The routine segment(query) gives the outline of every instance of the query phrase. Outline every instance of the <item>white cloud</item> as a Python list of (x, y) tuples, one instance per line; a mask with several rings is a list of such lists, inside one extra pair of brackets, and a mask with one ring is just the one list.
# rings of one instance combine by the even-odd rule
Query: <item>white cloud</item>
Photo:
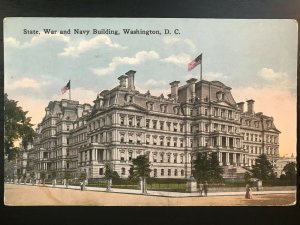
[(4, 42), (5, 46), (17, 48), (23, 49), (21, 48), (28, 48), (33, 47), (42, 43), (49, 41), (54, 41), (52, 40), (68, 43), (70, 42), (70, 38), (64, 35), (60, 34), (45, 34), (41, 32), (40, 31), (40, 35), (33, 36), (28, 42), (26, 42), (22, 43), (15, 38), (14, 37), (10, 37), (4, 38)]
[(29, 89), (40, 90), (42, 84), (35, 80), (30, 78), (25, 77), (17, 80), (16, 80), (9, 84), (8, 85), (6, 81), (6, 84), (5, 89), (8, 90), (25, 89)]
[(282, 90), (295, 90), (296, 88), (296, 84), (293, 80), (292, 82), (289, 74), (282, 72), (275, 72), (273, 69), (269, 68), (262, 68), (262, 69), (258, 71), (258, 76), (264, 79), (266, 82), (265, 86), (266, 86)]
[(197, 49), (196, 46), (193, 41), (189, 39), (185, 39), (184, 42), (185, 43), (189, 46), (191, 51), (194, 52), (196, 52)]
[(7, 37), (9, 38), (4, 38), (4, 44), (5, 46), (18, 48), (20, 45), (20, 43), (16, 38), (12, 37)]
[(272, 80), (276, 81), (275, 80), (287, 79), (288, 75), (289, 74), (277, 72), (277, 74), (273, 69), (267, 68), (262, 68), (258, 73), (259, 76), (267, 80), (273, 81)]
[(186, 65), (191, 61), (191, 57), (188, 54), (182, 53), (175, 55), (170, 55), (169, 57), (162, 59), (162, 61), (176, 64), (177, 65)]
[(99, 35), (89, 40), (82, 40), (78, 42), (72, 41), (74, 42), (70, 42), (68, 47), (66, 48), (64, 48), (64, 52), (58, 54), (61, 56), (65, 56), (78, 57), (83, 53), (90, 50), (98, 48), (103, 45), (107, 46), (111, 48), (121, 49), (125, 49), (128, 48), (117, 43), (114, 43), (108, 35)]
[(170, 36), (164, 36), (162, 39), (162, 41), (166, 44), (173, 44), (179, 41), (180, 41), (180, 39), (176, 37)]
[(141, 52), (137, 52), (134, 57), (114, 57), (108, 67), (104, 68), (92, 68), (93, 73), (97, 75), (105, 75), (114, 71), (118, 65), (124, 64), (133, 65), (139, 64), (145, 61), (150, 60), (157, 59), (159, 58), (159, 54), (157, 52), (153, 51), (139, 51)]

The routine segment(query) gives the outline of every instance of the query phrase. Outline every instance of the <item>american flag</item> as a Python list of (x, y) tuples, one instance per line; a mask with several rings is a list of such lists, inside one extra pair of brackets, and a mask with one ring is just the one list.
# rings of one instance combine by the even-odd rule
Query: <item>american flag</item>
[(70, 79), (69, 81), (61, 90), (62, 95), (63, 94), (68, 90), (70, 90)]
[(202, 52), (201, 54), (189, 63), (188, 64), (188, 72), (195, 68), (196, 66), (202, 63)]

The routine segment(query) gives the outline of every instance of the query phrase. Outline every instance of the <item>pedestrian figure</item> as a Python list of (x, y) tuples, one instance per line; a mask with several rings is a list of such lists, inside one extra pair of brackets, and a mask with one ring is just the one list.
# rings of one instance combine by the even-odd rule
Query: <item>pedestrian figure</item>
[(80, 185), (81, 191), (83, 191), (83, 182), (81, 180)]
[(203, 189), (203, 184), (201, 183), (199, 183), (199, 192), (201, 197), (202, 197)]
[(204, 193), (205, 197), (207, 197), (208, 191), (208, 185), (207, 180), (204, 184), (203, 189), (204, 187)]
[(246, 191), (245, 198), (248, 199), (252, 199), (252, 192), (250, 187), (247, 183), (246, 187)]

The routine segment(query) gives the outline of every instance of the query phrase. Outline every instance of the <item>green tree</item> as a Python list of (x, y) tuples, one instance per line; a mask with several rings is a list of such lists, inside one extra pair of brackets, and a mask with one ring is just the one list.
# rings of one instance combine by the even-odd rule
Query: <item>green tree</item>
[(252, 166), (252, 170), (251, 171), (253, 175), (254, 178), (257, 178), (264, 181), (274, 179), (275, 177), (273, 166), (269, 160), (268, 160), (266, 155), (264, 154), (262, 154), (258, 156), (258, 157), (255, 161), (255, 165)]
[(112, 166), (110, 163), (105, 163), (105, 171), (104, 175), (106, 179), (107, 183), (107, 190), (109, 191), (111, 189), (111, 185), (113, 180), (117, 180), (120, 179), (120, 178), (117, 172), (115, 171), (113, 171)]
[(152, 170), (150, 168), (150, 164), (149, 159), (147, 155), (139, 155), (138, 157), (132, 160), (132, 164), (130, 169), (129, 172), (130, 176), (128, 177), (132, 180), (141, 179), (141, 188), (143, 193), (145, 193), (147, 192), (146, 187), (146, 179), (150, 177), (150, 174)]
[(291, 162), (287, 164), (286, 164), (283, 169), (282, 172), (283, 170), (284, 174), (283, 178), (287, 180), (296, 180), (296, 176), (297, 170), (296, 164), (295, 162)]
[(43, 186), (45, 186), (45, 182), (46, 174), (45, 172), (41, 172), (40, 175), (40, 179), (42, 180), (43, 184)]
[(193, 169), (192, 173), (194, 177), (198, 183), (206, 181), (210, 180), (209, 179), (209, 163), (208, 159), (207, 154), (198, 152), (200, 153), (197, 153), (196, 158), (196, 159), (192, 161)]
[(34, 137), (35, 133), (32, 127), (34, 125), (30, 123), (32, 118), (26, 116), (29, 111), (23, 111), (22, 107), (18, 106), (18, 102), (13, 100), (8, 99), (8, 96), (5, 92), (4, 99), (4, 125), (5, 129), (4, 142), (5, 155), (6, 153), (8, 160), (12, 160), (17, 157), (20, 149), (13, 144), (17, 141), (21, 141), (24, 148), (27, 148), (28, 144), (32, 142)]
[(222, 180), (223, 169), (219, 164), (218, 158), (216, 153), (209, 154), (205, 153), (198, 152), (194, 161), (193, 159), (193, 175), (194, 177), (198, 183), (206, 181), (209, 182), (221, 182)]
[(218, 158), (216, 153), (212, 153), (211, 155), (210, 153), (209, 164), (209, 177), (211, 182), (217, 183), (222, 182), (223, 179), (222, 176), (224, 172), (223, 168), (220, 166)]

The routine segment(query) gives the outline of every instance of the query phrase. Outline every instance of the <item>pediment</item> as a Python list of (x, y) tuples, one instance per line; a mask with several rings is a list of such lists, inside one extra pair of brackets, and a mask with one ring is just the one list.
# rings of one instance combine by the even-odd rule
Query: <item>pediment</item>
[(225, 101), (221, 101), (217, 103), (217, 104), (221, 106), (231, 107), (233, 106), (229, 103)]
[(123, 106), (122, 109), (130, 110), (134, 110), (145, 111), (147, 110), (143, 107), (139, 105), (135, 104), (127, 104)]

